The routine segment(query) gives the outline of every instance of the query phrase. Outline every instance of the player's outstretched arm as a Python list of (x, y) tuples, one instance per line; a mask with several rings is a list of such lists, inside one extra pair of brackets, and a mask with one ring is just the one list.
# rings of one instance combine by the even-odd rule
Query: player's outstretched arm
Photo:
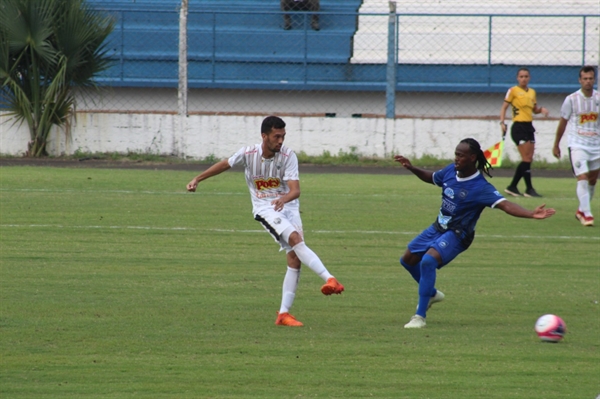
[(394, 158), (395, 161), (401, 163), (404, 168), (411, 171), (415, 175), (420, 179), (425, 182), (429, 183), (433, 183), (433, 172), (423, 169), (415, 167), (411, 164), (410, 160), (401, 155), (395, 155)]
[(496, 208), (500, 209), (512, 216), (524, 218), (544, 219), (550, 217), (555, 214), (555, 209), (551, 208), (546, 209), (544, 204), (537, 207), (532, 211), (525, 208), (513, 202), (506, 200), (499, 203)]
[(195, 192), (197, 187), (200, 182), (207, 179), (211, 177), (219, 174), (231, 168), (227, 159), (225, 159), (213, 165), (190, 181), (186, 186), (187, 190), (191, 192)]

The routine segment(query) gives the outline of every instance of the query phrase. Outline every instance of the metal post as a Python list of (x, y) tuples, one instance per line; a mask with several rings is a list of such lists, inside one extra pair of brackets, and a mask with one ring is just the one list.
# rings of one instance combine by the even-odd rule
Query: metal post
[(389, 11), (388, 30), (388, 52), (387, 56), (386, 85), (386, 118), (393, 119), (395, 118), (395, 103), (396, 81), (396, 77), (397, 59), (396, 55), (397, 49), (397, 28), (396, 3), (390, 0), (389, 5), (390, 13)]
[(492, 78), (491, 66), (492, 64), (492, 31), (493, 27), (492, 22), (492, 16), (491, 14), (488, 18), (488, 54), (487, 59), (488, 87), (491, 86)]
[(211, 81), (213, 84), (216, 80), (216, 54), (217, 38), (216, 40), (217, 34), (216, 30), (217, 20), (217, 12), (212, 12), (212, 41), (211, 46), (212, 44), (211, 51)]
[(582, 31), (583, 29), (582, 48), (582, 65), (585, 65), (586, 47), (586, 16), (583, 16), (583, 24)]
[(303, 82), (306, 86), (308, 79), (308, 31), (309, 27), (308, 22), (308, 14), (303, 12), (303, 25), (304, 29), (303, 40), (304, 46), (303, 69)]
[(120, 12), (120, 60), (119, 58), (120, 64), (120, 79), (122, 83), (124, 79), (124, 46), (125, 48), (124, 41), (124, 22), (125, 14), (124, 12)]
[(188, 91), (188, 73), (187, 50), (187, 26), (188, 4), (188, 0), (182, 0), (181, 5), (179, 23), (179, 60), (178, 69), (179, 73), (178, 82), (178, 111), (179, 115), (186, 116), (188, 113), (188, 101), (187, 97)]

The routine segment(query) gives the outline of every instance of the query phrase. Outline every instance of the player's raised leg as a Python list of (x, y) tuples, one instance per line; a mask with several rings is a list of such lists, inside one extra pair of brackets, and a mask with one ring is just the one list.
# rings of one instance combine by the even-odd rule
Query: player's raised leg
[(288, 242), (301, 262), (306, 265), (318, 275), (326, 282), (321, 288), (321, 292), (325, 295), (340, 294), (344, 291), (344, 286), (338, 282), (336, 278), (331, 275), (318, 256), (304, 242), (301, 235), (296, 230), (289, 235)]

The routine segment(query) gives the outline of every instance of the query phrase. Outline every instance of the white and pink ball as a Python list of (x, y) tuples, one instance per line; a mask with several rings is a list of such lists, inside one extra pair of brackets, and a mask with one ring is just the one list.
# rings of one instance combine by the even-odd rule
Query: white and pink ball
[(565, 322), (558, 316), (551, 314), (547, 314), (542, 316), (536, 321), (535, 326), (535, 330), (538, 336), (542, 341), (551, 342), (558, 342), (562, 340), (567, 331)]

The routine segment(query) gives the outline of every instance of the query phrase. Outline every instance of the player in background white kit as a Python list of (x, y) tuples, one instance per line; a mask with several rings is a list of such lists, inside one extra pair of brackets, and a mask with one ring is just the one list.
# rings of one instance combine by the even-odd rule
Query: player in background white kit
[(295, 152), (283, 145), (286, 133), (285, 128), (286, 124), (280, 117), (270, 116), (263, 120), (261, 128), (262, 143), (241, 148), (231, 157), (218, 162), (196, 177), (187, 186), (187, 190), (194, 192), (200, 182), (225, 171), (236, 165), (244, 165), (246, 181), (250, 191), (252, 201), (254, 218), (261, 223), (286, 252), (288, 265), (284, 279), (281, 305), (275, 325), (302, 326), (301, 322), (295, 319), (289, 312), (294, 300), (298, 284), (301, 264), (305, 264), (325, 281), (320, 291), (325, 295), (341, 294), (344, 288), (328, 271), (319, 258), (303, 241), (303, 232), (299, 209), (300, 188), (299, 184), (298, 161)]
[(566, 129), (568, 133), (568, 145), (570, 159), (573, 171), (577, 179), (577, 187), (576, 191), (579, 202), (579, 207), (575, 216), (584, 226), (593, 226), (594, 220), (591, 208), (591, 204), (600, 170), (600, 125), (598, 118), (600, 111), (600, 94), (593, 88), (596, 77), (595, 67), (585, 66), (580, 69), (579, 76), (580, 90), (567, 96), (561, 108), (561, 118), (556, 133), (553, 149), (553, 155), (559, 159), (561, 155), (559, 144)]

